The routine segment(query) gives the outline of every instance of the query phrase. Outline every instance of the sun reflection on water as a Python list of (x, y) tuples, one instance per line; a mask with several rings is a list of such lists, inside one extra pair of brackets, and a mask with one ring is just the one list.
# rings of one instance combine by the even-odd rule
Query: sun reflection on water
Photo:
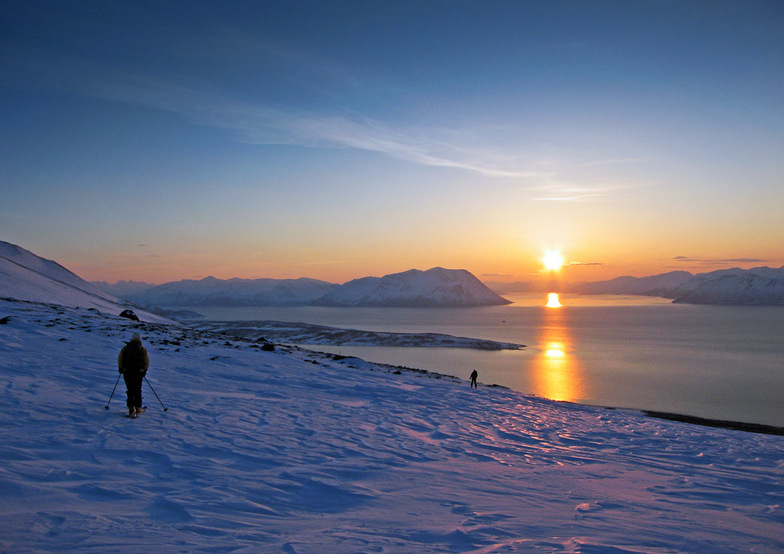
[(540, 350), (533, 360), (533, 377), (536, 395), (560, 401), (576, 401), (584, 397), (583, 390), (582, 366), (577, 357), (572, 353), (573, 341), (567, 317), (564, 310), (552, 310), (548, 309), (543, 311), (543, 316), (537, 340)]

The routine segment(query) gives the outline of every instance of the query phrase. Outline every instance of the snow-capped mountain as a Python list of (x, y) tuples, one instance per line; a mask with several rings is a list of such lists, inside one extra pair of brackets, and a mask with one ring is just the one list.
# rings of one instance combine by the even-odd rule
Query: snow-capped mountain
[(244, 279), (236, 278), (223, 280), (211, 277), (199, 280), (183, 280), (155, 286), (127, 298), (141, 304), (151, 306), (278, 306), (305, 305), (335, 289), (338, 285), (319, 280), (306, 278), (292, 279)]
[(769, 305), (784, 305), (784, 267), (777, 269), (766, 267), (759, 267), (747, 270), (736, 268), (699, 274), (687, 281), (676, 290), (674, 303), (705, 304)]
[(118, 298), (133, 301), (133, 298), (143, 294), (146, 291), (156, 286), (155, 284), (143, 282), (121, 280), (113, 284), (103, 281), (94, 281), (90, 283), (107, 293)]
[(510, 302), (491, 290), (467, 270), (452, 270), (441, 268), (433, 268), (425, 271), (415, 269), (382, 277), (367, 277), (351, 281), (315, 301), (313, 305), (347, 307), (467, 307), (508, 304)]
[(563, 286), (567, 291), (582, 294), (625, 294), (663, 297), (672, 299), (677, 303), (736, 305), (784, 305), (784, 268), (759, 267), (746, 270), (738, 268), (727, 269), (694, 275), (685, 271), (676, 271), (641, 278), (629, 276), (619, 277), (611, 280), (569, 285)]
[(570, 286), (572, 291), (581, 294), (622, 294), (652, 296), (659, 296), (667, 298), (674, 298), (676, 290), (693, 277), (691, 273), (684, 271), (675, 271), (662, 274), (638, 278), (639, 277), (625, 276), (605, 281), (599, 281)]
[(54, 261), (42, 258), (25, 249), (7, 242), (0, 241), (0, 297), (26, 301), (49, 303), (72, 307), (93, 308), (104, 313), (118, 315), (130, 307), (142, 321), (172, 323), (170, 320), (137, 308), (110, 295), (84, 280)]

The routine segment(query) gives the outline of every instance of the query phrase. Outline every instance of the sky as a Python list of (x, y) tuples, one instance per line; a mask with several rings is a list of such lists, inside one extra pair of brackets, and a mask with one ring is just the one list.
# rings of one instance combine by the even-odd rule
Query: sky
[(199, 278), (315, 278), (340, 283), (356, 278), (438, 266), (468, 270), (484, 281), (529, 281), (543, 278), (543, 258), (550, 250), (563, 255), (562, 279), (589, 282), (624, 275), (643, 276), (681, 269), (696, 273), (727, 267), (783, 266), (784, 258), (784, 3), (777, 1), (531, 1), (311, 2), (113, 1), (55, 2), (6, 0), (0, 8), (0, 238), (62, 264), (87, 280), (164, 282)]

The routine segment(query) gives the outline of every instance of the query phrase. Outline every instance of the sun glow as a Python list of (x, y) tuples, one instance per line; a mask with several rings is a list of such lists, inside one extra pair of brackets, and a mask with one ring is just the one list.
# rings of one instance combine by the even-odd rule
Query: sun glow
[(558, 308), (562, 307), (559, 297), (559, 293), (548, 293), (548, 298), (547, 302), (546, 307), (551, 308)]
[(544, 268), (549, 271), (556, 271), (560, 270), (564, 263), (564, 258), (559, 252), (555, 251), (548, 251), (545, 255), (543, 259)]
[(542, 319), (536, 341), (539, 351), (532, 361), (535, 394), (555, 400), (568, 401), (576, 401), (584, 396), (583, 368), (578, 357), (574, 352), (575, 348), (568, 319), (569, 311), (559, 310), (543, 310)]

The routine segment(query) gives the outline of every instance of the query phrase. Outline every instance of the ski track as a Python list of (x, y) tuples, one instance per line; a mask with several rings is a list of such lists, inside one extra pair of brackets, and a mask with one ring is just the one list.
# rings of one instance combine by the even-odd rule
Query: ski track
[[(12, 552), (54, 551), (367, 552), (776, 552), (784, 549), (784, 438), (661, 421), (630, 412), (555, 403), (500, 388), (470, 389), (462, 379), (386, 367), (284, 346), (268, 353), (252, 342), (182, 328), (129, 322), (87, 311), (0, 300), (1, 315), (11, 315), (10, 323), (0, 326), (0, 386), (3, 402), (0, 412), (0, 550)], [(145, 383), (146, 412), (136, 420), (125, 419), (125, 390), (121, 379), (108, 410), (103, 409), (116, 379), (116, 354), (134, 329), (141, 329), (152, 361), (148, 378), (168, 409), (166, 413)]]

